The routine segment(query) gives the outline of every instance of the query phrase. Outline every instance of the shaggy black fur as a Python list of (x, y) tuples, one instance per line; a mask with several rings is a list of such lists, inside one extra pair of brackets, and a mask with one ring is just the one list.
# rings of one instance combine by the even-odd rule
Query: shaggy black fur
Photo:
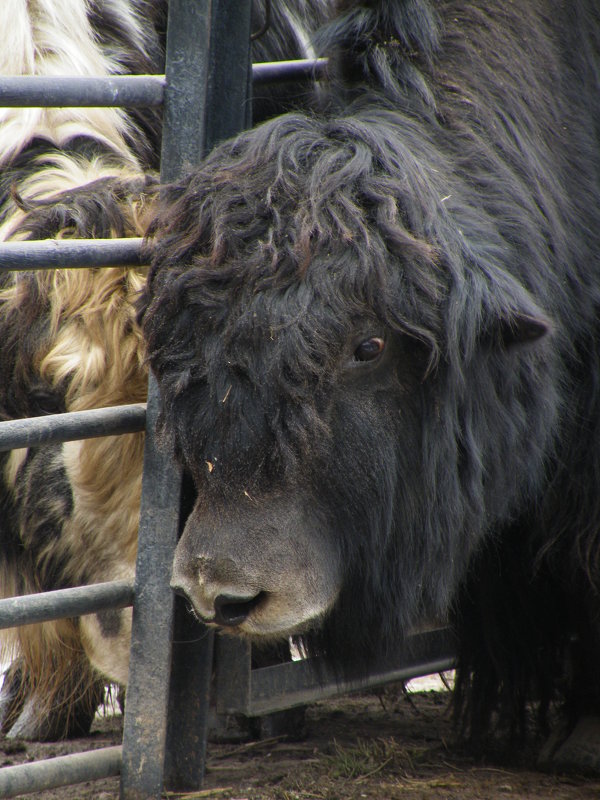
[[(401, 0), (359, 3), (346, 0), (321, 41), (333, 60), (329, 107), (317, 116), (286, 115), (217, 148), (199, 170), (170, 188), (152, 231), (157, 249), (140, 316), (163, 399), (162, 430), (194, 477), (202, 502), (227, 507), (241, 485), (260, 501), (275, 492), (309, 508), (345, 564), (342, 591), (320, 630), (307, 633), (308, 643), (338, 661), (387, 649), (425, 615), (445, 615), (452, 604), (460, 651), (459, 715), (478, 737), (498, 708), (510, 731), (521, 726), (526, 698), (538, 699), (542, 709), (561, 693), (580, 711), (600, 710), (598, 674), (600, 595), (600, 440), (598, 310), (600, 299), (600, 14), (593, 0), (538, 0), (528, 3)], [(363, 363), (356, 347), (374, 336), (387, 340), (383, 357)], [(205, 462), (224, 466), (208, 475)]]

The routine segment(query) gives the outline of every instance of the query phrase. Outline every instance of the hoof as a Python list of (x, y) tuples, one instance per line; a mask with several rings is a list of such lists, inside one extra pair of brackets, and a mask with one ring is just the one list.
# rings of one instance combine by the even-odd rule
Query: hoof
[(18, 666), (12, 665), (4, 674), (4, 678), (0, 695), (0, 733), (6, 736), (23, 709), (23, 698), (20, 689), (22, 683), (21, 672)]
[(567, 736), (554, 735), (550, 737), (541, 754), (538, 764), (541, 768), (555, 772), (568, 773), (580, 773), (588, 775), (600, 775), (600, 716), (585, 716), (580, 718), (575, 726)]

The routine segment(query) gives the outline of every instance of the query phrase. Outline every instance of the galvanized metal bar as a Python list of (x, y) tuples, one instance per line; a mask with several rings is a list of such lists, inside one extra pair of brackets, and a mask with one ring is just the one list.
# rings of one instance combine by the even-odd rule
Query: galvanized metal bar
[[(207, 715), (201, 706), (199, 714), (187, 714), (190, 690), (207, 697), (212, 666), (212, 634), (203, 637), (192, 654), (188, 649), (182, 656), (191, 660), (172, 664), (171, 646), (175, 612), (174, 597), (169, 587), (172, 558), (179, 532), (181, 492), (181, 472), (155, 447), (154, 430), (159, 406), (158, 387), (152, 378), (149, 386), (146, 444), (133, 621), (129, 684), (125, 716), (120, 794), (122, 800), (159, 800), (163, 787), (169, 788), (171, 782), (180, 787), (197, 788), (204, 772)], [(171, 0), (169, 6), (161, 163), (161, 181), (166, 182), (174, 180), (200, 160), (210, 139), (207, 129), (207, 114), (211, 106), (210, 91), (211, 29), (218, 3), (208, 0)], [(232, 23), (240, 13), (237, 3), (228, 13)], [(223, 60), (222, 69), (231, 69), (231, 63)], [(228, 93), (213, 98), (221, 103)], [(177, 629), (181, 630), (181, 621), (178, 614)], [(175, 660), (183, 654), (175, 652)]]
[(29, 763), (16, 766), (4, 767), (0, 772), (0, 797), (4, 799), (21, 795), (114, 776), (120, 774), (122, 746), (114, 746), (96, 750), (48, 759), (35, 763)]
[(314, 666), (302, 662), (298, 662), (253, 670), (253, 684), (250, 704), (243, 713), (249, 716), (258, 716), (310, 703), (358, 690), (364, 690), (392, 682), (409, 680), (413, 678), (446, 671), (455, 668), (455, 658), (451, 656), (434, 658), (430, 661), (409, 664), (381, 672), (370, 672), (363, 678), (353, 681), (336, 683), (330, 680), (321, 686), (315, 680)]
[[(250, 87), (251, 82), (250, 37), (251, 0), (239, 0), (234, 7), (229, 0), (171, 0), (169, 11), (166, 70), (167, 82), (164, 107), (161, 179), (170, 182), (195, 165), (219, 141), (247, 126), (251, 120)], [(213, 648), (213, 634), (207, 630), (201, 635), (194, 636), (186, 610), (178, 602), (176, 620), (177, 639), (187, 644), (174, 644), (166, 741), (164, 788), (181, 791), (198, 789), (203, 782)]]
[(227, 636), (217, 636), (215, 644), (215, 689), (216, 709), (218, 714), (226, 714), (247, 713), (252, 706), (251, 683), (251, 644), (246, 640), (240, 640)]
[(245, 54), (250, 52), (250, 40), (245, 38), (249, 26), (248, 0), (240, 0), (234, 5), (228, 0), (174, 0), (169, 7), (165, 98), (163, 121), (163, 142), (161, 158), (161, 177), (163, 181), (172, 181), (193, 166), (218, 142), (250, 124), (251, 116), (250, 90), (251, 78), (250, 59)]
[(178, 535), (181, 480), (180, 470), (158, 448), (154, 433), (160, 403), (155, 379), (151, 379), (149, 383), (141, 507), (133, 610), (131, 652), (123, 737), (123, 757), (120, 794), (122, 800), (160, 800), (162, 788), (171, 654), (174, 596), (169, 586), (172, 558)]
[(200, 155), (205, 155), (219, 142), (232, 136), (252, 124), (252, 104), (251, 20), (252, 0), (237, 0), (233, 9), (231, 0), (211, 0), (211, 18), (210, 45), (206, 50), (207, 70), (205, 80), (205, 96), (202, 150)]
[(140, 266), (142, 262), (142, 247), (143, 239), (137, 237), (118, 239), (55, 239), (0, 242), (0, 271), (9, 270), (29, 270), (63, 268), (76, 268), (122, 266)]
[(324, 77), (327, 69), (328, 59), (323, 58), (309, 59), (257, 63), (252, 66), (253, 86), (297, 80), (317, 80)]
[(213, 632), (193, 618), (181, 597), (176, 597), (175, 626), (172, 647), (172, 660), (169, 696), (169, 707), (164, 769), (164, 785), (171, 791), (187, 791), (202, 786), (205, 768), (208, 712), (210, 703), (214, 637)]
[[(192, 166), (198, 163), (204, 152), (204, 121), (206, 110), (206, 53), (210, 40), (210, 26), (211, 0), (176, 0), (170, 3), (167, 32), (166, 83), (163, 113), (163, 127), (161, 161), (161, 179), (165, 182), (173, 181)], [(186, 136), (179, 136), (180, 131), (184, 131)]]
[(76, 76), (0, 76), (0, 107), (140, 107), (159, 106), (163, 101), (165, 78), (161, 75), (132, 75), (92, 77)]
[[(219, 140), (233, 134), (249, 123), (251, 114), (250, 102), (250, 0), (236, 3), (235, 8), (225, 0), (172, 0), (169, 9), (166, 70), (167, 84), (165, 92), (161, 177), (162, 181), (172, 181), (199, 162), (202, 156)], [(188, 643), (174, 646), (169, 700), (164, 778), (164, 789), (193, 790), (200, 786), (203, 778), (213, 644), (212, 632), (192, 633), (186, 611), (179, 604), (175, 623), (179, 638)], [(141, 797), (139, 788), (131, 786), (131, 775), (123, 771), (121, 796), (128, 799)]]
[(9, 598), (0, 600), (0, 630), (21, 625), (38, 623), (54, 619), (79, 616), (113, 608), (123, 608), (132, 605), (134, 597), (134, 585), (126, 581), (107, 582)]
[[(0, 107), (153, 107), (162, 105), (166, 80), (165, 75), (119, 75), (96, 77), (72, 76), (42, 76), (20, 75), (16, 76), (0, 76)], [(252, 80), (257, 85), (291, 80), (318, 79), (324, 75), (328, 59), (320, 58), (259, 63), (252, 65)]]
[(55, 442), (63, 442), (112, 435), (117, 435), (140, 432), (145, 430), (146, 404), (140, 403), (98, 409), (94, 409), (0, 422), (0, 452), (27, 447), (32, 447)]
[[(368, 673), (351, 680), (342, 680), (340, 676), (332, 672), (321, 659), (308, 659), (252, 670), (250, 692), (232, 691), (226, 676), (220, 680), (217, 676), (217, 688), (226, 689), (225, 694), (217, 696), (217, 710), (223, 713), (238, 713), (250, 716), (259, 716), (353, 691), (366, 689), (392, 682), (445, 671), (453, 668), (455, 664), (455, 654), (451, 635), (448, 629), (443, 628), (412, 635), (408, 640), (404, 649), (398, 654), (372, 666)], [(228, 668), (220, 663), (219, 670)]]

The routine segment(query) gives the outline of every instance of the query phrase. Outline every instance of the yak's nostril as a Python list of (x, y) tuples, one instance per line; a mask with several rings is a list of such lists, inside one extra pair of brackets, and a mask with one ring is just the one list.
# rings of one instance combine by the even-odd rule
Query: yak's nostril
[(241, 597), (233, 597), (225, 595), (218, 595), (215, 599), (214, 603), (215, 613), (214, 622), (225, 627), (230, 627), (238, 625), (245, 621), (251, 612), (261, 601), (266, 593), (260, 592), (252, 597), (245, 598)]

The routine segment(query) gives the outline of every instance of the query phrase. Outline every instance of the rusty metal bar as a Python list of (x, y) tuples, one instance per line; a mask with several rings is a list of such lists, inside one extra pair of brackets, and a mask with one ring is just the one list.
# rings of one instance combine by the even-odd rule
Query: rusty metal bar
[(134, 586), (125, 580), (107, 582), (9, 598), (0, 600), (0, 630), (21, 625), (38, 623), (58, 618), (75, 617), (100, 611), (111, 608), (123, 608), (132, 605), (134, 597)]
[(72, 441), (83, 439), (140, 432), (145, 429), (146, 403), (139, 403), (98, 409), (94, 409), (0, 422), (0, 452), (20, 448), (37, 446), (50, 443)]

